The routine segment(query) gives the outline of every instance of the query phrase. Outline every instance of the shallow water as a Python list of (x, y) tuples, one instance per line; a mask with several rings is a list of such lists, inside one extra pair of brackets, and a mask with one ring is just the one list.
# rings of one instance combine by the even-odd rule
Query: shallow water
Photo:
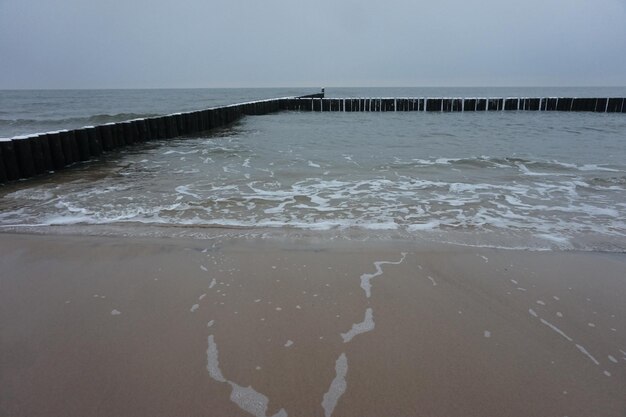
[[(507, 111), (479, 113), (311, 113), (289, 112), (263, 116), (248, 117), (227, 128), (200, 135), (144, 144), (110, 155), (103, 160), (47, 177), (5, 186), (1, 189), (0, 224), (5, 228), (20, 225), (99, 225), (142, 224), (167, 226), (314, 229), (341, 233), (361, 231), (369, 237), (423, 238), (484, 246), (626, 251), (626, 147), (623, 140), (626, 129), (626, 115), (618, 114)], [(211, 103), (243, 101), (259, 91), (220, 90), (224, 94)], [(354, 91), (347, 89), (329, 95), (402, 95), (393, 89)], [(466, 93), (470, 96), (516, 93), (528, 96), (540, 91), (445, 91), (439, 93)], [(290, 95), (287, 90), (263, 91), (262, 97)], [(162, 108), (146, 106), (148, 112), (162, 112)], [(200, 102), (191, 100), (189, 106), (202, 107)], [(120, 109), (125, 113), (136, 111), (129, 107)]]

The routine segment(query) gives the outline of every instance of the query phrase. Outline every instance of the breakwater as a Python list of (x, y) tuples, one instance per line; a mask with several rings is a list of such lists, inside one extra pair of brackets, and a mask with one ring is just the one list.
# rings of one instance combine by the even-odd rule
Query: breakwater
[(192, 112), (178, 113), (155, 117), (138, 119), (68, 130), (64, 130), (0, 139), (0, 183), (27, 178), (63, 169), (80, 162), (96, 159), (104, 153), (113, 151), (120, 148), (153, 140), (161, 140), (194, 134), (225, 126), (246, 115), (262, 115), (282, 110), (284, 99), (278, 98), (216, 107)]
[(78, 163), (96, 159), (102, 154), (127, 146), (153, 140), (161, 140), (195, 134), (227, 125), (246, 115), (262, 115), (285, 110), (294, 111), (380, 112), (395, 111), (461, 112), (492, 111), (577, 111), (611, 113), (626, 113), (626, 99), (622, 98), (429, 98), (325, 98), (323, 93), (304, 96), (269, 99), (217, 107), (192, 112), (180, 113), (60, 131), (41, 133), (4, 139), (0, 139), (0, 183), (28, 178), (60, 170)]
[(297, 98), (285, 99), (281, 107), (286, 110), (309, 111), (317, 111), (374, 112), (397, 111), (458, 112), (473, 111), (568, 111), (612, 113), (626, 113), (626, 98), (565, 98), (561, 97), (539, 98), (514, 98), (312, 98)]

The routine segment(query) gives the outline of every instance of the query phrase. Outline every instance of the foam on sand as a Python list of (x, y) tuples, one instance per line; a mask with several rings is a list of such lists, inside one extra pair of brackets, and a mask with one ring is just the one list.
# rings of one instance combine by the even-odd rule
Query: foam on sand
[[(575, 343), (573, 339), (556, 326), (542, 318), (538, 317), (537, 313), (533, 310), (529, 308), (529, 312), (533, 317), (538, 318), (541, 323), (549, 328), (558, 334), (569, 342), (573, 343), (578, 350), (589, 359), (596, 365), (600, 365), (600, 362), (590, 353), (586, 349), (586, 348), (579, 344)], [(611, 360), (611, 356), (609, 354), (609, 360)]]
[(218, 349), (214, 339), (214, 335), (208, 335), (207, 361), (207, 370), (211, 378), (219, 382), (227, 382), (223, 375), (219, 367)]
[(322, 403), (321, 403), (325, 413), (325, 417), (330, 417), (332, 414), (340, 398), (346, 390), (347, 386), (346, 378), (348, 370), (348, 362), (345, 353), (342, 353), (337, 360), (335, 365), (336, 375), (331, 384), (328, 391), (324, 394)]
[[(216, 381), (229, 384), (232, 388), (230, 400), (239, 406), (243, 410), (257, 417), (267, 417), (267, 410), (269, 402), (268, 397), (253, 389), (251, 386), (243, 387), (236, 383), (225, 378), (219, 366), (218, 349), (213, 335), (208, 335), (207, 364), (206, 368), (209, 373), (210, 377)], [(271, 417), (286, 417), (288, 416), (285, 410), (281, 409)]]
[(596, 365), (600, 365), (599, 361), (592, 355), (582, 346), (578, 344), (576, 344), (576, 348), (582, 353), (586, 356)]
[(345, 343), (351, 342), (352, 338), (359, 334), (365, 333), (371, 331), (375, 328), (375, 324), (373, 318), (373, 312), (372, 308), (367, 308), (365, 314), (364, 320), (359, 323), (354, 323), (349, 331), (340, 335)]
[[(231, 385), (232, 389), (230, 399), (243, 410), (257, 417), (267, 417), (267, 410), (269, 402), (268, 397), (254, 390), (251, 386), (243, 387), (231, 381), (226, 381)], [(287, 417), (287, 412), (283, 408), (272, 417)]]
[(361, 275), (361, 287), (364, 291), (368, 299), (371, 295), (371, 280), (374, 278), (383, 274), (382, 265), (388, 264), (395, 265), (401, 264), (405, 259), (406, 255), (407, 254), (403, 252), (400, 260), (395, 262), (393, 261), (378, 261), (374, 262), (376, 272), (372, 274), (367, 273)]
[(543, 324), (547, 326), (557, 333), (570, 342), (574, 340), (557, 327), (549, 322), (542, 318), (541, 317), (540, 322)]

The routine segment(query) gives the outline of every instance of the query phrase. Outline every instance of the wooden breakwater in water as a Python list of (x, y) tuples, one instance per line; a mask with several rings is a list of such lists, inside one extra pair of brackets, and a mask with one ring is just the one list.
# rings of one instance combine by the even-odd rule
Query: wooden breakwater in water
[(548, 98), (296, 98), (286, 99), (282, 106), (286, 110), (326, 112), (368, 112), (419, 111), (438, 112), (513, 111), (559, 111), (617, 113), (626, 113), (626, 98), (574, 98), (550, 97)]
[(425, 98), (324, 98), (324, 92), (305, 96), (270, 99), (217, 107), (201, 110), (80, 128), (0, 139), (0, 183), (28, 178), (60, 170), (80, 162), (96, 159), (103, 154), (120, 148), (153, 140), (160, 140), (195, 134), (228, 125), (246, 115), (261, 115), (282, 111), (349, 112), (391, 112), (395, 111), (436, 112), (519, 111), (559, 111), (617, 113), (626, 113), (626, 98)]
[[(261, 115), (283, 110), (284, 99), (278, 98), (216, 107), (197, 111), (124, 121), (96, 126), (87, 126), (82, 128), (35, 134), (4, 139), (0, 139), (0, 183), (33, 177), (38, 175), (60, 170), (80, 162), (96, 159), (103, 154), (120, 148), (153, 140), (160, 140), (195, 134), (228, 125), (246, 115)], [(307, 97), (321, 97), (316, 94)]]

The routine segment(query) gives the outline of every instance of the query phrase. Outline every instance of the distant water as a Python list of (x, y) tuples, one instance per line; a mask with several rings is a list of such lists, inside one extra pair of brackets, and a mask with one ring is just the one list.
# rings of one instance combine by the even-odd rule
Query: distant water
[[(484, 246), (611, 251), (626, 251), (626, 114), (612, 114), (508, 111), (471, 113), (308, 113), (290, 112), (245, 118), (230, 127), (206, 134), (144, 144), (108, 155), (103, 160), (42, 178), (0, 187), (0, 224), (4, 229), (40, 225), (89, 225), (90, 234), (106, 225), (152, 225), (179, 230), (212, 227), (233, 227), (245, 229), (324, 230), (332, 236), (357, 236), (371, 238), (423, 239)], [(311, 93), (316, 89), (252, 89), (230, 90), (0, 91), (0, 137), (195, 109), (256, 99)], [(327, 89), (327, 97), (520, 97), (543, 96), (592, 97), (626, 96), (626, 88), (602, 89), (516, 89), (424, 88), (364, 89)]]

